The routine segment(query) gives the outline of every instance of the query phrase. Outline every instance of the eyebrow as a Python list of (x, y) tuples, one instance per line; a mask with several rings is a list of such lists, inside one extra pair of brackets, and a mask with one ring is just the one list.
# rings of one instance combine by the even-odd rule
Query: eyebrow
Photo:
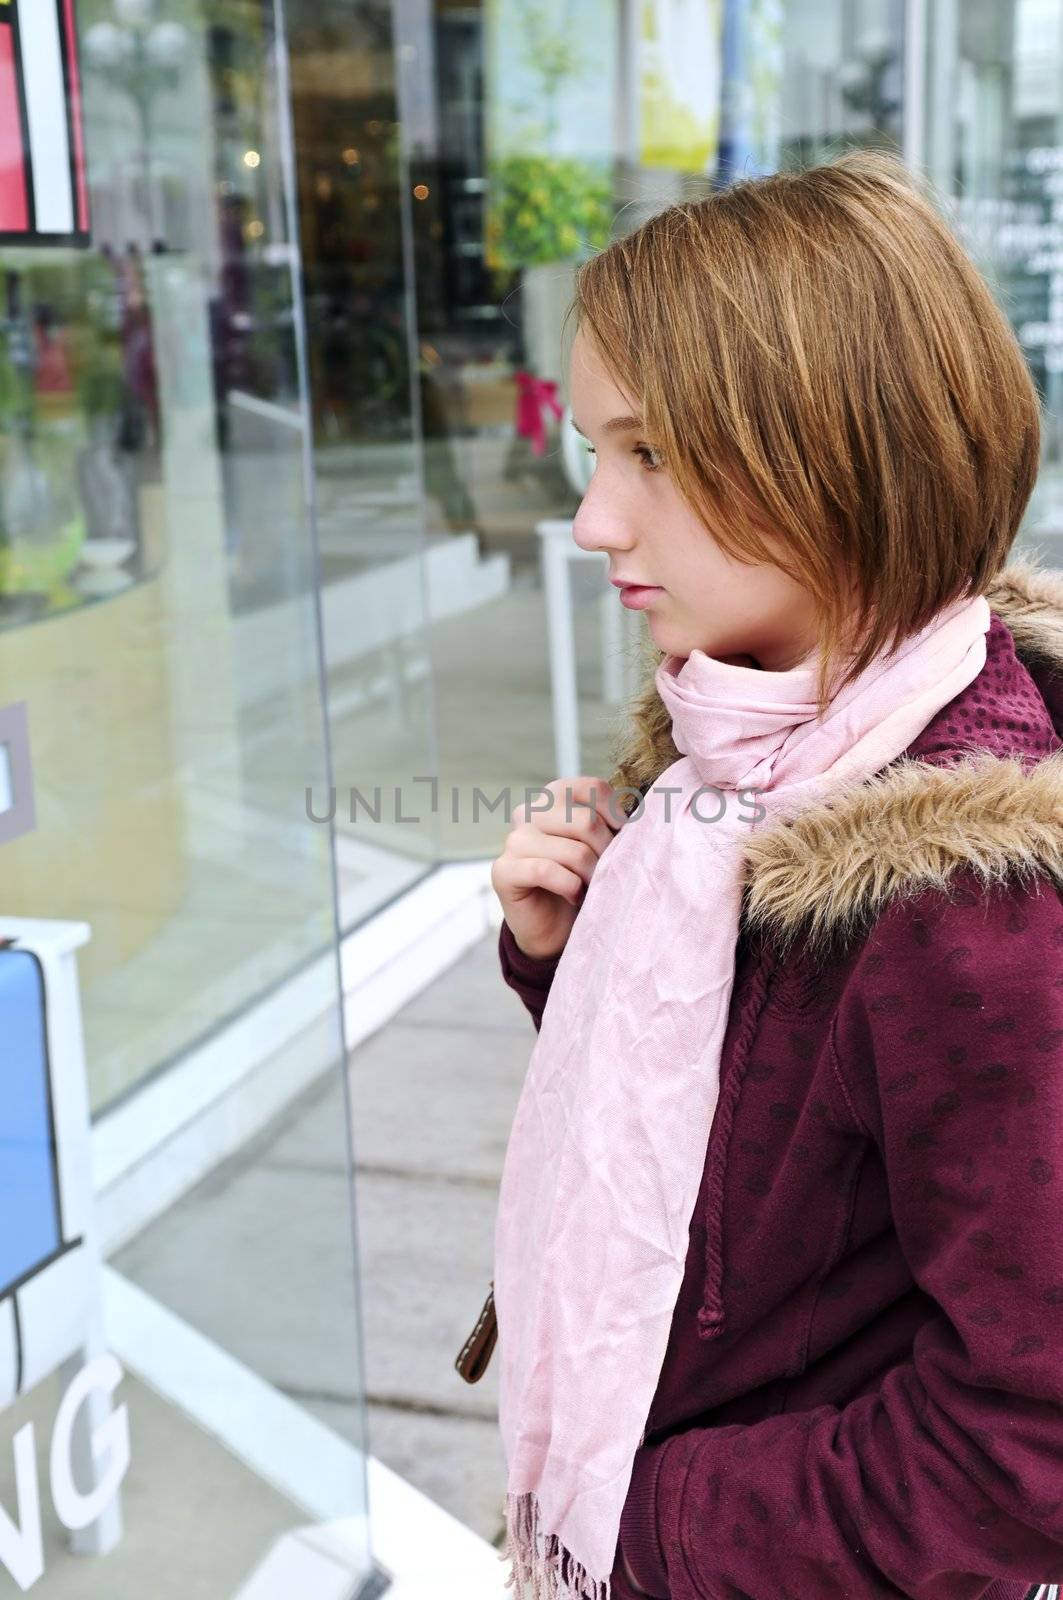
[[(630, 415), (616, 416), (605, 423), (602, 430), (606, 434), (637, 431), (643, 427), (641, 418)], [(583, 437), (587, 437), (573, 417), (572, 426)]]

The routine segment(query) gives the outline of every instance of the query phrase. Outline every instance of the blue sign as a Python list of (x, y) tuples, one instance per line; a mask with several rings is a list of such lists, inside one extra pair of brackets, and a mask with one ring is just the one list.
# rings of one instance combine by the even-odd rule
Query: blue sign
[(3, 1035), (0, 1044), (0, 1298), (55, 1256), (63, 1248), (53, 1110), (52, 1110), (43, 977), (36, 957), (26, 950), (0, 949), (0, 1016), (3, 1020)]

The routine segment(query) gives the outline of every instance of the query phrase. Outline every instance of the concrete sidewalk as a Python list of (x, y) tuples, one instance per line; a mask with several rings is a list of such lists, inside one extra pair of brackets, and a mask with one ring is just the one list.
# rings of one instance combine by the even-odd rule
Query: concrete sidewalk
[[(338, 1074), (318, 1083), (234, 1158), (219, 1168), (113, 1258), (112, 1265), (345, 1437), (368, 1450), (497, 1548), (503, 1537), (504, 1459), (497, 1427), (497, 1364), (475, 1385), (467, 1385), (453, 1363), (483, 1304), (491, 1276), (497, 1191), (508, 1135), (535, 1034), (521, 1001), (502, 983), (493, 929), (402, 1011), (353, 1051), (350, 1064), (362, 1305), (356, 1302), (349, 1250), (347, 1173), (342, 1155), (343, 1096)], [(362, 1438), (354, 1328), (363, 1324), (368, 1440)]]

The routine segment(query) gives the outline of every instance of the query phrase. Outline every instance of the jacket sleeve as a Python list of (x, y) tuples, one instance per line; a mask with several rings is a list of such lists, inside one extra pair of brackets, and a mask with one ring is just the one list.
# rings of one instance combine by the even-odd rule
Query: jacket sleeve
[(498, 950), (503, 979), (520, 997), (528, 1011), (538, 1032), (549, 991), (560, 957), (534, 958), (521, 951), (507, 922), (503, 920), (500, 928)]
[(830, 1035), (836, 1075), (856, 1126), (879, 1146), (887, 1173), (894, 1224), (913, 1277), (938, 1307), (916, 1334), (911, 1359), (890, 1369), (875, 1392), (750, 1424), (694, 1429), (639, 1447), (621, 1525), (621, 1544), (641, 1588), (677, 1600), (788, 1600), (909, 1596), (917, 1600), (1007, 1600), (1035, 1582), (1063, 1580), (1063, 907), (1059, 890), (1042, 878), (1037, 885), (923, 894), (895, 903), (878, 919), (851, 973)]

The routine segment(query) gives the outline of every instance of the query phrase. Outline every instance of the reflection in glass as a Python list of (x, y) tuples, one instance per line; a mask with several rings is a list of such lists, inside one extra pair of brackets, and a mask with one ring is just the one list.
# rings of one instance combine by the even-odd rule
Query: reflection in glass
[[(364, 1421), (330, 828), (308, 821), (304, 797), (328, 775), (307, 446), (311, 404), (298, 358), (297, 241), (291, 237), (290, 110), (272, 5), (244, 0), (78, 0), (90, 236), (86, 243), (0, 244), (0, 673), (4, 700), (27, 703), (38, 826), (4, 847), (5, 915), (86, 922), (92, 932), (78, 959), (94, 1136), (93, 1160), (114, 1327), (130, 1339), (125, 1385), (133, 1442), (126, 1519), (147, 1518), (158, 1592), (195, 1600), (236, 1593), (287, 1530), (308, 1524), (312, 1502), (296, 1481), (308, 1462), (290, 1448), (268, 1473), (248, 1448), (224, 1373), (233, 1357), (270, 1414), (316, 1420), (297, 1393), (315, 1330), (326, 1329), (335, 1410), (320, 1435), (342, 1449), (332, 1491), (355, 1577), (368, 1570)], [(100, 1592), (137, 1592), (135, 1550), (145, 1550), (144, 1524), (114, 1554)], [(46, 1435), (58, 1394), (40, 1383), (15, 1408)], [(274, 1146), (288, 1132), (307, 1138), (306, 1183), (283, 1171)], [(41, 1593), (70, 1589), (72, 1568), (55, 1539)], [(341, 1102), (310, 1139), (300, 1092)], [(0, 1451), (0, 1504), (13, 1505), (9, 1452)]]
[(1063, 320), (1057, 210), (1063, 187), (1063, 82), (1059, 57), (1063, 46), (1063, 8), (1058, 0), (979, 0), (963, 6), (935, 0), (928, 11), (926, 167), (967, 244), (995, 288), (1021, 342), (1044, 401), (1042, 465), (1025, 526), (1025, 538), (1042, 551), (1047, 562), (1058, 566), (1063, 558)]
[[(428, 543), (466, 532), (475, 536), (481, 583), (467, 582), (461, 625), (429, 615), (440, 773), (446, 795), (456, 785), (464, 802), (456, 817), (447, 802), (438, 816), (441, 851), (449, 858), (494, 856), (508, 826), (502, 809), (472, 817), (473, 790), (524, 798), (524, 789), (556, 778), (546, 613), (537, 525), (573, 516), (579, 498), (563, 467), (559, 428), (566, 393), (561, 326), (579, 260), (672, 200), (706, 194), (741, 175), (817, 160), (851, 144), (899, 146), (902, 108), (902, 5), (898, 0), (722, 0), (698, 9), (657, 1), (574, 0), (567, 6), (511, 0), (456, 6), (437, 0), (428, 11), (396, 5), (409, 209), (412, 227)], [(587, 561), (571, 569), (584, 772), (603, 771), (609, 760), (611, 725), (642, 620), (603, 621), (604, 568)]]

